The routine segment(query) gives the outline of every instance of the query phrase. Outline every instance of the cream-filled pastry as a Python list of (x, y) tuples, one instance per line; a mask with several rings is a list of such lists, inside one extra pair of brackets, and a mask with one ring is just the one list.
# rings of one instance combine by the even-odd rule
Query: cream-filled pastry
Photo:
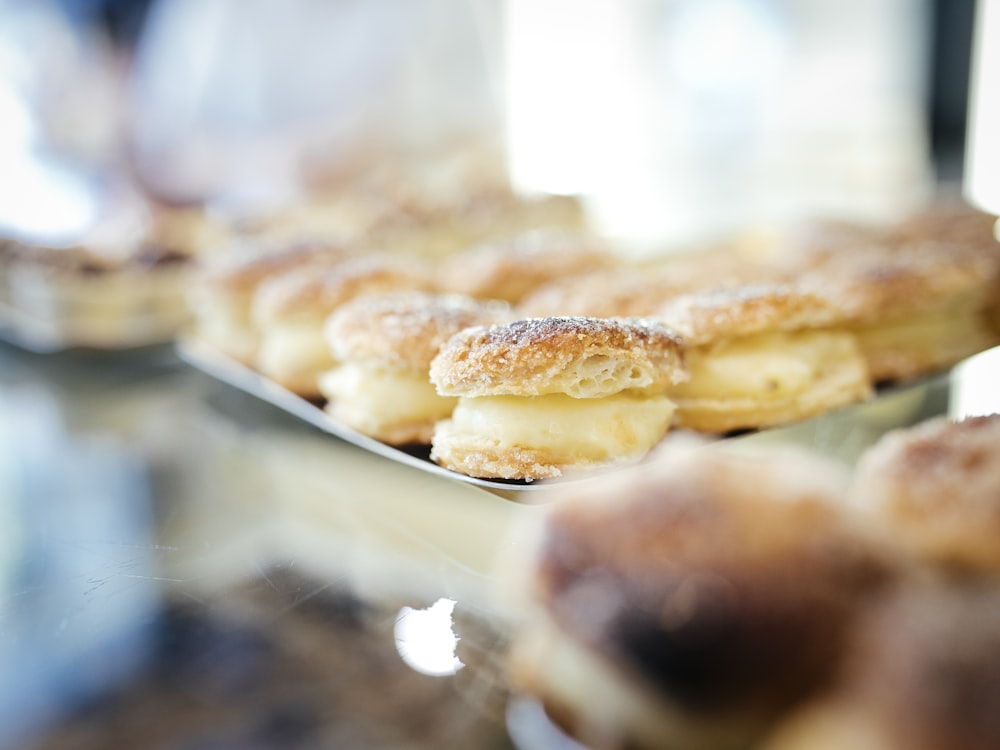
[(497, 299), (515, 303), (540, 286), (556, 279), (614, 266), (619, 261), (605, 241), (589, 233), (559, 229), (538, 229), (490, 241), (452, 255), (441, 263), (442, 286), (448, 290), (482, 298)]
[(509, 671), (514, 691), (540, 701), (551, 719), (566, 732), (594, 750), (625, 748), (748, 748), (782, 712), (821, 687), (837, 667), (856, 617), (873, 599), (892, 586), (900, 574), (895, 554), (854, 524), (842, 504), (845, 479), (837, 468), (796, 450), (749, 456), (725, 453), (709, 446), (672, 450), (636, 469), (561, 489), (542, 514), (527, 518), (514, 536), (518, 553), (500, 572), (513, 619)]
[(908, 380), (937, 371), (1000, 342), (1000, 335), (988, 324), (988, 312), (995, 283), (996, 263), (988, 256), (959, 245), (933, 242), (887, 245), (870, 253), (856, 253), (833, 258), (801, 277), (800, 284), (835, 301), (842, 311), (844, 323), (856, 336), (872, 377), (876, 382)]
[(685, 377), (682, 344), (674, 332), (655, 322), (639, 319), (608, 319), (577, 317), (528, 318), (501, 325), (470, 327), (449, 339), (431, 363), (430, 376), (440, 395), (459, 399), (450, 419), (437, 423), (432, 440), (431, 458), (445, 467), (471, 476), (529, 480), (559, 476), (567, 472), (640, 459), (667, 433), (675, 407), (665, 392)]
[(940, 417), (915, 426), (890, 432), (861, 456), (853, 483), (852, 501), (918, 557), (943, 567), (1000, 574), (1000, 413), (955, 421)]
[(342, 305), (361, 296), (407, 290), (428, 290), (434, 287), (424, 265), (385, 254), (352, 258), (329, 267), (296, 269), (272, 278), (261, 284), (252, 303), (251, 318), (261, 337), (255, 364), (260, 372), (286, 388), (306, 398), (320, 398), (318, 377), (332, 368), (336, 363), (324, 333), (324, 326), (328, 317)]
[(470, 326), (490, 324), (511, 319), (510, 307), (505, 302), (478, 300), (460, 295), (440, 295), (418, 292), (402, 292), (393, 294), (365, 296), (346, 303), (331, 315), (325, 326), (325, 335), (336, 366), (319, 377), (319, 389), (328, 402), (326, 410), (345, 425), (390, 444), (429, 443), (435, 423), (451, 415), (457, 398), (439, 395), (429, 378), (430, 364), (442, 343), (453, 335)]
[(872, 394), (867, 367), (853, 335), (837, 326), (840, 312), (828, 299), (787, 285), (756, 285), (681, 296), (661, 308), (656, 317), (681, 334), (686, 342), (689, 379), (673, 387), (669, 393), (677, 405), (676, 424), (693, 430), (716, 433), (765, 427), (803, 419), (868, 398)]
[(263, 283), (292, 269), (320, 267), (341, 262), (351, 254), (344, 246), (316, 244), (289, 247), (279, 250), (254, 251), (249, 247), (235, 247), (230, 254), (208, 259), (195, 276), (187, 299), (194, 315), (194, 335), (215, 348), (242, 363), (252, 365), (256, 360), (259, 341), (259, 333), (251, 317), (251, 307), (258, 289)]

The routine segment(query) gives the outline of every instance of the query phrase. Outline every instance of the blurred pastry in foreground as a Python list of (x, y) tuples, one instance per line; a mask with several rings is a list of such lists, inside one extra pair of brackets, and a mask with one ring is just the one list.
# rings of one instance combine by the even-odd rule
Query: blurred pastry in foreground
[(260, 372), (284, 387), (306, 398), (320, 398), (318, 377), (336, 364), (324, 333), (325, 320), (343, 304), (361, 296), (406, 290), (432, 290), (433, 284), (425, 267), (418, 262), (388, 255), (370, 255), (345, 260), (327, 267), (293, 269), (266, 280), (258, 288), (252, 303), (251, 318), (260, 338), (255, 364)]
[(787, 285), (754, 285), (681, 296), (663, 306), (655, 317), (681, 334), (686, 343), (689, 379), (674, 386), (669, 393), (677, 405), (676, 424), (702, 432), (722, 433), (739, 429), (761, 428), (799, 420), (869, 398), (871, 391), (869, 374), (854, 337), (838, 324), (841, 316), (837, 306), (821, 296)]
[(514, 304), (536, 288), (555, 279), (612, 267), (619, 262), (607, 243), (595, 236), (584, 232), (559, 229), (539, 229), (489, 241), (456, 253), (442, 261), (442, 286), (447, 290), (475, 297), (505, 300)]
[(991, 750), (1000, 746), (1000, 592), (994, 582), (977, 586), (944, 587), (936, 584), (909, 588), (889, 598), (864, 619), (843, 674), (834, 689), (784, 718), (760, 750)]
[(259, 343), (258, 331), (251, 318), (251, 307), (258, 288), (266, 281), (291, 269), (309, 267), (320, 267), (340, 262), (351, 255), (351, 251), (340, 245), (313, 244), (289, 246), (279, 250), (256, 251), (250, 246), (235, 246), (228, 254), (208, 259), (195, 276), (187, 299), (194, 315), (194, 336), (240, 362), (251, 365), (255, 362)]
[(669, 450), (633, 471), (563, 488), (542, 515), (532, 517), (514, 538), (521, 564), (511, 560), (502, 573), (515, 616), (509, 670), (514, 691), (539, 699), (554, 722), (589, 748), (746, 748), (784, 711), (823, 687), (835, 672), (857, 615), (876, 597), (893, 585), (899, 572), (895, 557), (853, 524), (840, 502), (846, 480), (839, 468), (796, 450), (749, 456), (719, 452), (711, 446)]
[(892, 431), (861, 456), (853, 482), (852, 501), (881, 524), (897, 539), (918, 557), (948, 568), (1000, 574), (1000, 414), (956, 420), (935, 418), (914, 427)]
[(431, 363), (430, 376), (440, 395), (459, 399), (451, 418), (438, 423), (432, 439), (432, 459), (448, 468), (470, 476), (533, 480), (642, 458), (666, 433), (675, 407), (664, 392), (685, 377), (682, 344), (674, 333), (660, 324), (639, 319), (605, 319), (578, 317), (525, 318), (505, 325), (470, 327), (449, 339)]
[(459, 295), (439, 295), (417, 292), (361, 297), (345, 304), (332, 314), (326, 324), (325, 333), (333, 358), (339, 364), (319, 377), (319, 390), (329, 401), (326, 410), (345, 425), (390, 444), (429, 443), (436, 422), (449, 416), (458, 399), (438, 395), (429, 378), (430, 364), (442, 343), (453, 335), (470, 326), (496, 323), (511, 318), (510, 306), (500, 301), (483, 301)]
[(701, 291), (739, 286), (774, 278), (774, 274), (760, 265), (747, 262), (732, 252), (712, 249), (701, 252), (690, 252), (668, 255), (656, 262), (640, 263), (619, 262), (613, 266), (558, 277), (538, 286), (519, 301), (518, 310), (526, 316), (582, 315), (596, 317), (640, 317), (652, 315), (669, 300), (682, 295)]
[(942, 243), (922, 243), (878, 248), (867, 253), (845, 254), (819, 265), (802, 276), (800, 281), (805, 286), (836, 301), (844, 312), (845, 322), (857, 338), (872, 377), (876, 382), (908, 380), (943, 369), (970, 355), (996, 345), (1000, 338), (988, 325), (987, 311), (994, 282), (994, 263), (989, 258), (967, 248)]

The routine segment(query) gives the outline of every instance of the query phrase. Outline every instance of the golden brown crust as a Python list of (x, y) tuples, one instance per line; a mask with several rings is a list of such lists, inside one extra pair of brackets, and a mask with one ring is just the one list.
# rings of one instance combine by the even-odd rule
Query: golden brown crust
[(254, 297), (251, 314), (254, 321), (260, 324), (299, 318), (324, 318), (341, 305), (364, 294), (377, 294), (406, 290), (430, 290), (433, 286), (425, 267), (415, 262), (389, 256), (366, 256), (347, 259), (327, 267), (313, 267), (297, 268), (270, 277), (261, 284)]
[(980, 308), (984, 306), (993, 274), (993, 264), (986, 258), (956, 245), (929, 242), (900, 249), (861, 255), (841, 256), (801, 278), (803, 287), (837, 302), (848, 322), (867, 323), (905, 316), (931, 309)]
[(516, 302), (542, 284), (571, 275), (611, 267), (618, 261), (604, 241), (594, 236), (583, 233), (549, 229), (535, 230), (482, 244), (451, 256), (442, 264), (443, 288), (472, 296)]
[(766, 332), (830, 327), (840, 322), (842, 316), (836, 305), (828, 298), (815, 292), (788, 284), (754, 285), (713, 290), (678, 297), (660, 308), (654, 316), (681, 334), (688, 346), (700, 346), (723, 339), (748, 336)]
[(453, 335), (470, 326), (496, 323), (511, 319), (512, 313), (506, 302), (480, 300), (460, 295), (449, 295), (420, 292), (401, 292), (382, 295), (361, 297), (347, 303), (334, 312), (326, 324), (326, 336), (335, 358), (340, 361), (359, 360), (377, 360), (405, 370), (426, 373), (441, 344)]
[(608, 319), (581, 317), (526, 318), (508, 324), (468, 328), (449, 339), (431, 363), (430, 378), (442, 395), (463, 396), (506, 395), (526, 396), (563, 393), (579, 397), (599, 397), (631, 389), (662, 390), (684, 379), (683, 346), (676, 333), (657, 322), (635, 318)]
[(274, 250), (261, 251), (246, 249), (246, 256), (235, 251), (228, 256), (211, 258), (200, 268), (197, 281), (199, 285), (210, 291), (234, 294), (252, 295), (261, 283), (291, 269), (315, 265), (327, 265), (341, 262), (354, 252), (343, 246), (323, 244), (298, 244), (293, 246)]
[(618, 317), (638, 317), (652, 315), (669, 300), (693, 290), (689, 280), (662, 273), (629, 267), (598, 271), (558, 280), (542, 285), (526, 296), (517, 306), (522, 315), (529, 317), (564, 316)]
[(953, 421), (943, 418), (930, 420), (916, 427), (895, 431), (886, 435), (861, 458), (854, 481), (852, 494), (856, 503), (885, 522), (902, 542), (918, 554), (938, 564), (988, 572), (1000, 572), (1000, 459), (1000, 414)]

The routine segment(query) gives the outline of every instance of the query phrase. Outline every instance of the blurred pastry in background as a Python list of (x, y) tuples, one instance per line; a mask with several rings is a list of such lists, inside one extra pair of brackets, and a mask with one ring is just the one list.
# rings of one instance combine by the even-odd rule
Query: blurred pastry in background
[(977, 209), (955, 195), (940, 196), (923, 209), (902, 220), (889, 231), (889, 241), (905, 247), (918, 242), (935, 241), (957, 246), (992, 264), (993, 287), (987, 302), (987, 315), (995, 332), (1000, 333), (1000, 226), (997, 215)]
[(12, 225), (0, 240), (0, 311), (6, 328), (19, 342), (46, 350), (75, 347), (114, 349), (166, 343), (188, 324), (191, 316), (184, 293), (199, 260), (215, 252), (228, 236), (224, 228), (205, 214), (201, 206), (177, 207), (155, 204), (117, 187), (98, 205), (88, 225), (45, 237)]
[(195, 337), (241, 363), (250, 365), (255, 362), (260, 337), (251, 318), (251, 307), (259, 286), (267, 280), (290, 269), (309, 267), (323, 267), (343, 260), (355, 252), (343, 245), (316, 243), (262, 249), (252, 245), (236, 244), (229, 251), (206, 259), (195, 273), (187, 299), (194, 317), (192, 333)]
[(579, 317), (526, 318), (506, 324), (468, 328), (449, 339), (431, 363), (430, 377), (440, 395), (459, 399), (451, 417), (438, 423), (433, 434), (431, 458), (447, 468), (474, 477), (534, 480), (612, 464), (641, 460), (668, 430), (675, 407), (665, 391), (686, 377), (682, 344), (676, 333), (657, 323), (640, 319), (606, 319)]
[(917, 557), (945, 569), (1000, 575), (1000, 415), (994, 414), (955, 421), (942, 417), (889, 433), (862, 455), (856, 470), (851, 497), (861, 512), (882, 527)]
[(583, 232), (587, 225), (586, 215), (579, 200), (570, 196), (547, 195), (525, 196), (514, 193), (505, 176), (475, 169), (478, 163), (455, 163), (469, 160), (468, 153), (428, 154), (420, 163), (392, 163), (389, 154), (372, 155), (360, 160), (353, 170), (313, 189), (291, 202), (239, 219), (238, 230), (249, 237), (268, 242), (358, 242), (399, 254), (439, 259), (481, 243), (532, 230), (549, 228)]
[(337, 366), (318, 377), (319, 390), (328, 401), (326, 409), (333, 417), (349, 427), (389, 444), (429, 443), (436, 422), (450, 415), (458, 398), (439, 396), (429, 378), (430, 364), (442, 343), (461, 330), (474, 325), (487, 325), (511, 319), (512, 312), (505, 302), (478, 300), (465, 296), (412, 292), (364, 296), (345, 303), (331, 315), (325, 326), (326, 339)]
[(324, 333), (326, 319), (342, 305), (360, 296), (406, 290), (431, 291), (435, 288), (429, 268), (415, 259), (405, 259), (387, 254), (372, 254), (344, 260), (323, 266), (307, 266), (287, 269), (262, 281), (256, 290), (251, 306), (251, 322), (260, 340), (254, 364), (262, 374), (304, 398), (321, 398), (318, 378), (336, 364)]
[(799, 420), (869, 398), (872, 392), (867, 367), (854, 337), (840, 325), (841, 313), (828, 299), (790, 285), (749, 285), (685, 295), (664, 304), (654, 317), (681, 334), (687, 348), (688, 379), (673, 386), (668, 393), (677, 405), (676, 425), (698, 431), (716, 433), (767, 427)]
[(654, 262), (636, 263), (621, 259), (615, 266), (559, 277), (539, 286), (518, 302), (518, 311), (527, 316), (580, 315), (598, 317), (640, 317), (653, 315), (670, 300), (693, 292), (740, 286), (755, 282), (773, 281), (778, 277), (770, 268), (744, 260), (727, 248), (669, 254)]
[(592, 234), (576, 231), (550, 229), (529, 231), (482, 243), (451, 255), (441, 263), (442, 285), (450, 291), (487, 299), (500, 299), (515, 303), (540, 286), (548, 282), (583, 273), (609, 269), (620, 263), (619, 259), (605, 241)]
[(983, 750), (1000, 746), (1000, 599), (1000, 592), (994, 582), (977, 585), (949, 586), (930, 584), (906, 588), (879, 605), (864, 619), (835, 687), (786, 717), (761, 746), (762, 750), (959, 750)]
[(841, 468), (801, 452), (788, 450), (752, 456), (722, 452), (711, 446), (671, 447), (669, 440), (660, 454), (636, 470), (565, 487), (543, 513), (526, 519), (513, 540), (519, 553), (499, 572), (515, 613), (509, 671), (514, 692), (538, 699), (554, 722), (589, 748), (749, 748), (781, 714), (823, 688), (836, 672), (856, 619), (872, 601), (891, 589), (903, 572), (894, 553), (854, 523), (842, 504), (846, 479)]
[(949, 244), (926, 242), (874, 247), (868, 252), (845, 253), (819, 264), (802, 275), (800, 284), (835, 301), (844, 310), (845, 322), (857, 338), (872, 377), (877, 382), (909, 380), (941, 370), (970, 355), (996, 345), (1000, 338), (987, 324), (987, 309), (991, 301), (996, 265), (990, 258), (967, 248)]

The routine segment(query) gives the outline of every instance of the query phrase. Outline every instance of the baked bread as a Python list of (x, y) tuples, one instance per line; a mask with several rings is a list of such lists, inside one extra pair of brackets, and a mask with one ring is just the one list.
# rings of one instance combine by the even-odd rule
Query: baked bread
[(406, 290), (431, 290), (433, 284), (424, 266), (414, 261), (387, 255), (371, 255), (344, 260), (326, 267), (309, 267), (293, 269), (272, 277), (261, 283), (252, 301), (251, 319), (261, 338), (255, 362), (259, 372), (304, 398), (319, 398), (318, 377), (336, 364), (323, 331), (326, 319), (340, 306), (360, 296)]
[(511, 319), (510, 307), (504, 302), (479, 300), (459, 295), (440, 295), (418, 292), (404, 292), (391, 294), (363, 296), (343, 305), (330, 316), (325, 327), (325, 335), (336, 366), (319, 377), (319, 389), (328, 402), (326, 409), (337, 420), (358, 431), (390, 444), (429, 443), (436, 422), (449, 416), (458, 399), (438, 395), (429, 378), (430, 364), (442, 343), (453, 335), (470, 326), (488, 324)]
[(753, 285), (685, 295), (665, 304), (655, 316), (683, 336), (688, 350), (689, 379), (671, 388), (670, 395), (677, 405), (676, 425), (703, 432), (722, 433), (734, 430), (767, 427), (802, 419), (869, 398), (871, 391), (869, 375), (853, 335), (837, 327), (841, 314), (836, 304), (823, 296), (789, 285)]
[(533, 480), (604, 465), (639, 460), (667, 433), (674, 407), (664, 392), (685, 377), (682, 346), (676, 334), (660, 324), (640, 319), (606, 319), (579, 317), (528, 318), (501, 325), (470, 327), (449, 339), (431, 363), (430, 377), (440, 395), (459, 399), (451, 418), (438, 423), (433, 435), (431, 458), (446, 467), (470, 476)]
[(538, 229), (483, 243), (452, 255), (442, 262), (442, 284), (445, 289), (475, 297), (505, 300), (514, 304), (543, 284), (572, 275), (613, 267), (619, 261), (606, 242), (591, 234), (563, 229)]
[(852, 492), (853, 502), (883, 526), (915, 555), (942, 567), (1000, 574), (1000, 413), (955, 421), (942, 417), (889, 433), (862, 455), (856, 471)]
[(351, 256), (352, 251), (341, 245), (317, 244), (300, 244), (277, 249), (262, 250), (251, 245), (234, 246), (227, 254), (207, 259), (193, 279), (188, 301), (194, 316), (194, 335), (232, 358), (247, 365), (253, 365), (256, 360), (260, 334), (251, 318), (251, 307), (258, 288), (266, 281), (293, 269), (321, 267), (336, 264)]
[(824, 685), (835, 670), (856, 616), (899, 575), (895, 557), (853, 524), (841, 505), (845, 480), (839, 469), (803, 453), (787, 451), (751, 456), (724, 453), (710, 446), (669, 452), (636, 469), (582, 484), (565, 486), (540, 515), (527, 519), (516, 540), (523, 567), (505, 568), (515, 616), (509, 670), (514, 691), (536, 698), (559, 727), (591, 748), (748, 748), (779, 714)]

